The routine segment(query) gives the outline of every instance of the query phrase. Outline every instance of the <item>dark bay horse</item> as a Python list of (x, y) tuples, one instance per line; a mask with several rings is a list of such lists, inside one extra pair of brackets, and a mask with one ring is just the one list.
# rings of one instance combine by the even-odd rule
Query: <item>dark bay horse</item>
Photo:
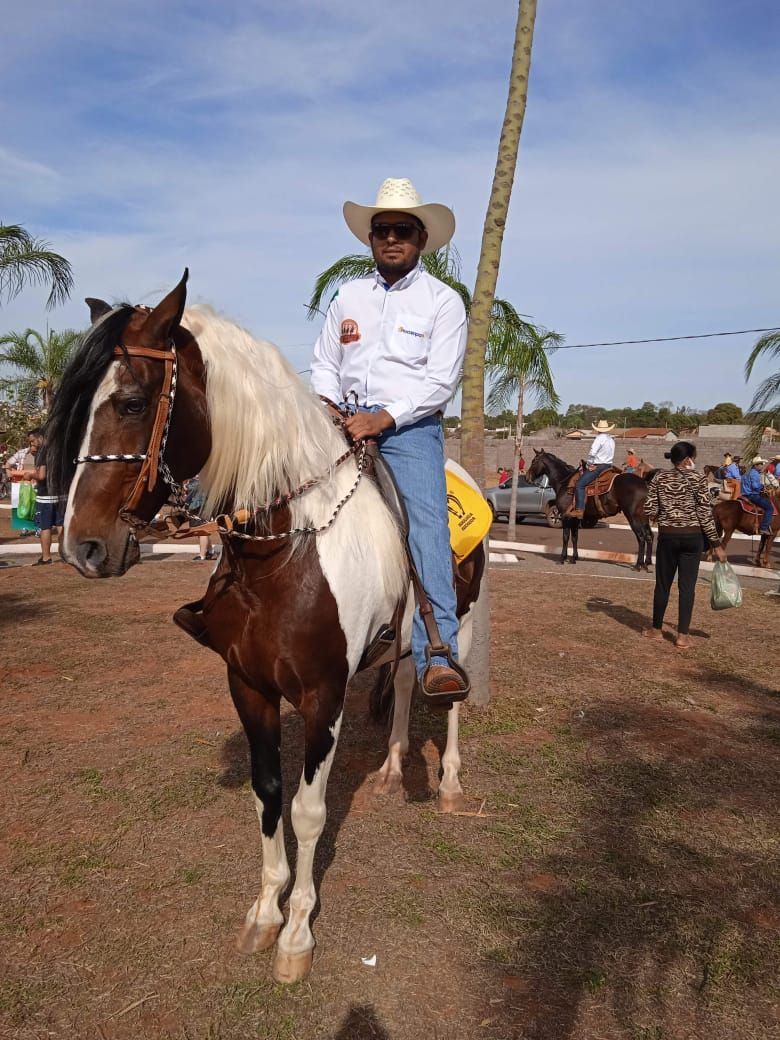
[[(190, 633), (225, 658), (230, 692), (249, 741), (252, 788), (260, 824), (263, 860), (261, 892), (247, 914), (239, 945), (247, 952), (276, 945), (274, 977), (290, 983), (310, 973), (314, 943), (309, 920), (317, 899), (312, 872), (316, 845), (325, 824), (327, 783), (337, 745), (347, 685), (379, 632), (395, 619), (408, 649), (413, 605), (403, 541), (394, 517), (374, 483), (363, 475), (361, 446), (350, 448), (322, 405), (276, 349), (202, 306), (185, 309), (187, 272), (179, 285), (153, 309), (89, 301), (93, 325), (65, 373), (48, 422), (48, 462), (51, 486), (68, 498), (60, 553), (86, 577), (122, 576), (140, 557), (135, 531), (149, 522), (185, 479), (198, 474), (206, 499), (203, 516), (247, 514), (251, 521), (231, 530), (226, 520), (221, 533), (223, 550), (202, 603), (180, 609)], [(283, 838), (280, 703), (283, 697), (304, 717), (304, 770), (290, 812), (299, 849), (287, 924), (279, 903), (291, 877)], [(409, 708), (415, 678), (413, 662), (388, 651), (383, 660), (395, 660), (395, 707), (387, 757), (379, 773), (379, 791), (400, 789), (402, 759), (408, 750)], [(460, 565), (457, 585), (463, 614), (459, 639), (461, 661), (467, 657), (471, 641), (472, 605), (477, 597), (484, 559), (481, 545)], [(450, 708), (439, 795), (440, 810), (456, 810), (460, 799), (457, 704)]]
[[(643, 507), (647, 497), (647, 480), (633, 474), (618, 474), (615, 479), (609, 492), (600, 497), (603, 514), (599, 512), (592, 498), (587, 498), (583, 521), (597, 522), (603, 515), (609, 516), (623, 511), (638, 541), (638, 554), (634, 570), (648, 570), (652, 563), (653, 533), (645, 515)], [(572, 563), (578, 563), (578, 534), (581, 520), (564, 515), (571, 504), (570, 480), (577, 470), (556, 456), (546, 451), (534, 449), (535, 455), (527, 474), (529, 481), (546, 474), (556, 494), (556, 502), (562, 521), (562, 550), (560, 562), (565, 563), (568, 557), (568, 543), (571, 535), (573, 548)]]
[[(753, 536), (757, 535), (760, 516), (745, 511), (739, 499), (734, 500), (722, 500), (715, 503), (713, 509), (717, 529), (722, 538), (724, 550), (735, 530)], [(769, 537), (761, 538), (753, 563), (758, 567), (767, 567), (772, 546), (780, 530), (780, 492), (765, 489), (765, 493), (775, 507), (770, 527)]]

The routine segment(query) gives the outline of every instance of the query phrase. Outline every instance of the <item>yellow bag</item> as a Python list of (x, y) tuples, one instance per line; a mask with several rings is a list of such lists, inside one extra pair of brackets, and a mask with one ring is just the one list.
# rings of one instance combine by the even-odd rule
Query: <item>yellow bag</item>
[(492, 523), (492, 514), (489, 505), (482, 495), (449, 469), (446, 472), (448, 510), (451, 548), (458, 562), (467, 557), (484, 538)]

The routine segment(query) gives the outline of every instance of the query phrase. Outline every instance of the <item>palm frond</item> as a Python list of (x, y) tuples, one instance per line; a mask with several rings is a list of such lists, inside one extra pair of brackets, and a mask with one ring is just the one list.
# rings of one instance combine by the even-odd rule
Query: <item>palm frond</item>
[(307, 316), (310, 320), (323, 310), (321, 306), (326, 295), (346, 282), (355, 279), (365, 277), (375, 271), (375, 263), (372, 257), (366, 254), (350, 254), (339, 259), (317, 277), (311, 297), (307, 305)]
[(765, 357), (769, 358), (780, 357), (780, 332), (772, 332), (759, 338), (753, 348), (745, 364), (745, 377), (746, 381), (750, 379), (755, 365), (759, 359)]
[(73, 285), (72, 268), (66, 259), (52, 251), (48, 242), (33, 238), (21, 225), (0, 225), (0, 298), (12, 299), (19, 294), (28, 283), (50, 285), (47, 309), (67, 300)]

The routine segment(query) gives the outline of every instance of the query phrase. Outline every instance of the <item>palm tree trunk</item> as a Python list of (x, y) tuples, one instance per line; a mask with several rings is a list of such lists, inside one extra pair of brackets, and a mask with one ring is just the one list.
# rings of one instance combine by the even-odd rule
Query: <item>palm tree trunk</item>
[(508, 534), (509, 540), (514, 540), (516, 536), (516, 510), (517, 506), (518, 468), (519, 459), (522, 452), (522, 436), (524, 401), (525, 383), (521, 381), (519, 393), (514, 448), (512, 483), (510, 498), (509, 527)]
[[(502, 243), (515, 171), (519, 142), (525, 111), (536, 8), (536, 0), (519, 0), (517, 21), (507, 102), (488, 208), (485, 221), (476, 284), (470, 315), (462, 394), (461, 463), (483, 488), (485, 478), (484, 425), (484, 365), (488, 333), (496, 286)], [(472, 682), (471, 703), (485, 706), (490, 700), (490, 633), (488, 567), (486, 567), (480, 597), (475, 610), (472, 648), (469, 660), (469, 668)]]
[(470, 315), (462, 394), (461, 462), (480, 486), (484, 486), (484, 362), (489, 327), (497, 280), (503, 238), (515, 172), (520, 137), (525, 113), (533, 34), (536, 11), (536, 0), (519, 0), (517, 21), (507, 103), (489, 203), (484, 226), (478, 272)]

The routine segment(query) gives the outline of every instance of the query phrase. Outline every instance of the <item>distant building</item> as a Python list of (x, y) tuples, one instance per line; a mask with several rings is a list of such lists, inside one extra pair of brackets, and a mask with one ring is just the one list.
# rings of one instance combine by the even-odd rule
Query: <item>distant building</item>
[(725, 424), (721, 425), (717, 424), (703, 424), (699, 426), (697, 435), (700, 440), (712, 439), (729, 440), (734, 443), (735, 450), (738, 450), (741, 445), (751, 434), (751, 426), (743, 424)]

